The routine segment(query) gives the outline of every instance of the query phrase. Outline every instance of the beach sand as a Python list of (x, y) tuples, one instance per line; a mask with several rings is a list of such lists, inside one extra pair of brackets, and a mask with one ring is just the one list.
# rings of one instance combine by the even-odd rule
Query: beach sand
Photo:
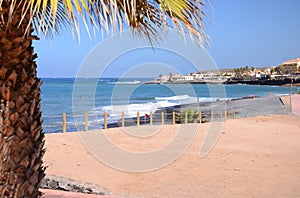
[[(164, 148), (178, 136), (177, 130), (181, 128), (187, 133), (192, 133), (196, 126), (198, 126), (195, 136), (188, 148), (178, 159), (166, 166), (153, 171), (137, 173), (128, 172), (115, 169), (96, 159), (83, 143), (78, 133), (56, 134), (46, 134), (46, 151), (44, 161), (47, 168), (46, 173), (100, 185), (108, 189), (112, 194), (122, 197), (300, 197), (300, 118), (290, 114), (279, 114), (229, 120), (223, 123), (218, 140), (212, 150), (203, 158), (198, 155), (211, 123), (199, 124), (155, 126), (126, 127), (125, 131), (121, 128), (115, 128), (90, 132), (90, 138), (94, 137), (93, 134), (105, 134), (107, 138), (119, 147), (130, 152), (149, 152)], [(103, 148), (102, 152), (109, 158), (117, 158), (126, 164), (128, 159)], [(166, 158), (174, 153), (166, 152), (161, 158)], [(101, 150), (104, 144), (92, 145)], [(131, 134), (145, 135), (150, 137), (135, 137)]]

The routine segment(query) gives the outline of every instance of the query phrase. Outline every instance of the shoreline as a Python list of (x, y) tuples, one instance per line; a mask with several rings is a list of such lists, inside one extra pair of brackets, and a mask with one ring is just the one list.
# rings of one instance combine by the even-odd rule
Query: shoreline
[[(213, 117), (213, 121), (222, 121), (225, 119), (242, 118), (253, 117), (261, 115), (280, 114), (290, 113), (291, 109), (286, 107), (291, 104), (284, 104), (281, 98), (285, 97), (289, 97), (289, 95), (280, 95), (258, 96), (250, 95), (244, 97), (229, 99), (231, 100), (219, 100), (211, 102), (203, 102), (186, 104), (171, 106), (159, 109), (152, 113), (152, 121), (154, 126), (162, 124), (162, 111), (164, 114), (164, 118), (163, 124), (173, 124), (173, 111), (175, 114), (175, 124), (183, 124), (186, 122), (185, 117), (185, 112), (188, 111), (188, 123), (199, 123), (200, 121), (199, 117), (200, 111), (202, 115), (201, 122), (203, 123), (207, 122), (211, 122), (211, 118)], [(107, 121), (107, 128), (113, 128), (122, 127), (122, 120), (111, 120), (108, 116)], [(137, 117), (124, 117), (124, 126), (127, 127), (133, 126), (137, 126)], [(140, 113), (140, 126), (150, 125), (150, 112), (147, 116)], [(104, 129), (104, 123), (98, 127), (87, 127), (91, 130)], [(81, 129), (67, 130), (67, 133), (72, 132), (84, 131), (84, 128)], [(61, 129), (60, 131), (51, 132), (47, 132), (44, 134), (58, 133), (62, 133)], [(195, 115), (191, 116), (190, 117), (190, 113)], [(226, 114), (227, 118), (224, 118)], [(83, 124), (80, 125), (83, 126), (85, 125)]]
[[(212, 102), (203, 102), (187, 104), (177, 105), (158, 109), (158, 110), (153, 113), (153, 119), (154, 125), (161, 124), (162, 116), (161, 118), (161, 113), (164, 112), (165, 119), (164, 120), (164, 124), (172, 124), (173, 111), (175, 113), (176, 118), (175, 120), (176, 124), (184, 124), (184, 112), (189, 111), (198, 112), (202, 112), (202, 122), (211, 122), (213, 117), (213, 121), (221, 121), (224, 119), (224, 115), (228, 113), (230, 117), (228, 119), (238, 118), (242, 118), (253, 117), (261, 115), (280, 114), (285, 114), (289, 112), (288, 108), (284, 108), (284, 105), (281, 99), (282, 96), (272, 96), (260, 97), (250, 95), (252, 96), (247, 96), (224, 101), (225, 100), (221, 100)], [(137, 126), (137, 117), (132, 118), (125, 118), (125, 127), (133, 126)], [(122, 127), (122, 122), (120, 119), (119, 121), (113, 122), (107, 124), (107, 128), (111, 128)], [(140, 116), (140, 125), (150, 125), (150, 118), (146, 116)], [(192, 122), (200, 122), (199, 118), (194, 118)], [(255, 109), (251, 108), (255, 106)]]

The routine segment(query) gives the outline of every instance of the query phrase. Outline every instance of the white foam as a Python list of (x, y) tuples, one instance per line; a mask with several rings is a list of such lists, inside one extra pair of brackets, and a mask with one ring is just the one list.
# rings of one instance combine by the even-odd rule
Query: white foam
[(291, 94), (275, 94), (275, 96), (289, 96)]
[(140, 114), (140, 116), (145, 116), (143, 115), (148, 114), (151, 112), (155, 113), (154, 112), (161, 108), (169, 107), (177, 105), (177, 103), (174, 103), (166, 101), (162, 101), (158, 102), (151, 102), (139, 104), (116, 105), (106, 106), (103, 107), (96, 112), (99, 113), (107, 112), (109, 117), (113, 117), (116, 119), (120, 119), (121, 117), (122, 112), (124, 112), (126, 118), (132, 118), (137, 116), (137, 112), (141, 113)]
[(202, 102), (215, 102), (219, 100), (224, 100), (222, 101), (227, 100), (232, 98), (221, 98), (203, 97), (193, 97), (186, 95), (179, 95), (179, 96), (161, 97), (155, 97), (155, 100), (162, 101), (169, 101), (175, 103), (176, 105), (193, 104), (191, 103)]
[(178, 100), (178, 101), (182, 100), (186, 100), (191, 98), (193, 98), (187, 95), (179, 95), (177, 96), (163, 97), (155, 97), (155, 100)]
[[(157, 97), (155, 98), (156, 102), (137, 103), (131, 104), (117, 105), (113, 105), (100, 107), (95, 108), (94, 112), (92, 113), (95, 113), (100, 116), (97, 118), (103, 117), (104, 112), (107, 112), (110, 122), (112, 122), (120, 120), (122, 115), (122, 111), (124, 114), (125, 118), (135, 118), (137, 115), (138, 111), (140, 116), (144, 116), (146, 114), (150, 115), (150, 112), (155, 112), (159, 109), (161, 109), (178, 105), (182, 105), (196, 103), (197, 101), (202, 102), (214, 102), (218, 100), (226, 100), (229, 98), (222, 98), (224, 99), (219, 98), (201, 97), (202, 98), (193, 97), (186, 95), (178, 95), (180, 96), (162, 97)], [(102, 120), (100, 122), (104, 120), (100, 119)]]
[(127, 84), (131, 85), (130, 84), (136, 85), (134, 84), (141, 84), (141, 82), (137, 80), (133, 81), (123, 82), (120, 81), (116, 82), (113, 83), (116, 84), (122, 84), (129, 85)]

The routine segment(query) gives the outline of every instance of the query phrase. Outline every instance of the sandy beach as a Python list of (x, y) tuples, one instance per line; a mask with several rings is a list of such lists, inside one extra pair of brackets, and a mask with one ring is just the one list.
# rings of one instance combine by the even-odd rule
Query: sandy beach
[[(285, 114), (267, 115), (225, 121), (219, 131), (220, 135), (215, 145), (206, 156), (200, 158), (199, 154), (212, 123), (180, 125), (147, 126), (120, 128), (83, 132), (89, 134), (85, 136), (79, 135), (83, 133), (51, 134), (46, 134), (46, 146), (47, 150), (44, 159), (47, 168), (46, 173), (100, 185), (106, 188), (111, 192), (111, 196), (126, 197), (300, 197), (300, 118), (290, 113)], [(99, 157), (95, 152), (102, 151), (102, 158), (113, 159), (118, 158), (119, 162), (133, 166), (127, 161), (129, 156), (120, 156), (115, 153), (105, 149), (105, 144), (100, 141), (98, 145), (87, 145), (87, 139), (83, 141), (82, 137), (91, 138), (95, 140), (103, 135), (117, 147), (130, 153), (145, 153), (162, 149), (176, 139), (179, 130), (195, 134), (185, 151), (180, 150), (172, 152), (165, 152), (161, 157), (166, 160), (171, 155), (180, 154), (176, 160), (163, 167), (150, 171), (134, 173), (114, 168)], [(135, 164), (138, 171), (139, 164)]]

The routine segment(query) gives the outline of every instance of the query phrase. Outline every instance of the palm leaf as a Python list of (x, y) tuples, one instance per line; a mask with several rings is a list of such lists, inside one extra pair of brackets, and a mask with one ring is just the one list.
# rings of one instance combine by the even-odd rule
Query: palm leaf
[[(81, 20), (89, 32), (90, 28), (96, 28), (108, 33), (121, 31), (125, 28), (129, 28), (136, 33), (141, 33), (146, 36), (150, 41), (158, 36), (158, 30), (165, 30), (169, 27), (176, 29), (183, 33), (189, 33), (191, 38), (196, 40), (202, 43), (207, 41), (204, 19), (205, 15), (204, 11), (205, 5), (198, 0), (29, 0), (24, 9), (24, 16), (30, 14), (31, 18), (30, 22), (35, 24), (35, 28), (46, 34), (57, 32), (66, 27), (71, 27), (73, 32), (77, 32), (79, 37)], [(12, 14), (17, 2), (16, 0), (7, 0), (12, 2), (11, 6)], [(0, 9), (2, 4), (1, 2), (5, 0), (0, 0)]]

